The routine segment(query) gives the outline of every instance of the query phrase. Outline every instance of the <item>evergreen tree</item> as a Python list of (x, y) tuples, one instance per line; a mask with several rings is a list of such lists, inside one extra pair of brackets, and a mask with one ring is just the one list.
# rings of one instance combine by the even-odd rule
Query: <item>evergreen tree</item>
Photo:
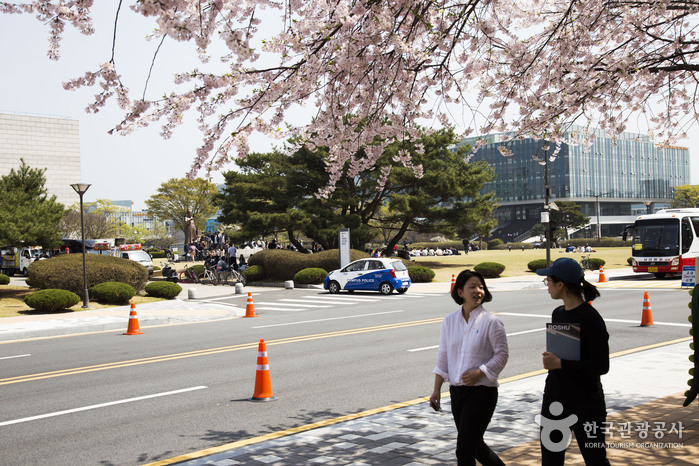
[(58, 227), (66, 211), (63, 205), (56, 201), (56, 196), (48, 196), (45, 186), (45, 169), (37, 169), (29, 167), (22, 158), (20, 166), (17, 170), (11, 169), (9, 174), (0, 178), (0, 244), (8, 246), (41, 246), (48, 249), (55, 247), (60, 244), (62, 235)]

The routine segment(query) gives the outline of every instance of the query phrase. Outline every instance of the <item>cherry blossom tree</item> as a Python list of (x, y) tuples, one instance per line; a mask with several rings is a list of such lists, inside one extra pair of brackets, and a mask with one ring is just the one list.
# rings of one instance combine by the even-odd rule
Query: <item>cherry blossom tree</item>
[[(613, 136), (625, 130), (630, 117), (644, 119), (657, 143), (669, 145), (682, 138), (697, 118), (697, 13), (699, 2), (672, 0), (149, 0), (132, 1), (128, 7), (120, 0), (115, 13), (113, 49), (103, 64), (65, 84), (65, 88), (95, 87), (99, 92), (87, 110), (95, 112), (114, 99), (125, 113), (112, 131), (125, 134), (144, 125), (160, 123), (163, 137), (169, 137), (187, 113), (194, 113), (204, 137), (189, 174), (219, 167), (248, 151), (248, 139), (255, 131), (282, 139), (294, 134), (301, 145), (330, 148), (327, 166), (330, 177), (327, 195), (348, 165), (350, 177), (372, 168), (387, 144), (397, 140), (418, 139), (418, 126), (458, 126), (466, 133), (510, 132), (513, 138), (534, 137), (560, 144), (568, 124), (582, 121)], [(136, 95), (124, 85), (115, 56), (119, 34), (130, 33), (122, 24), (127, 13), (143, 16), (153, 22), (152, 38), (164, 46), (194, 43), (201, 58), (196, 67), (186, 63), (174, 77), (172, 89)], [(67, 25), (84, 34), (92, 34), (91, 0), (0, 2), (0, 13), (33, 15), (49, 27), (49, 58), (58, 59), (62, 34)], [(289, 113), (299, 107), (312, 118), (302, 124), (292, 124)], [(395, 157), (419, 176), (421, 167), (412, 165), (407, 151)], [(569, 142), (590, 144), (593, 133)], [(502, 155), (512, 155), (503, 144)]]

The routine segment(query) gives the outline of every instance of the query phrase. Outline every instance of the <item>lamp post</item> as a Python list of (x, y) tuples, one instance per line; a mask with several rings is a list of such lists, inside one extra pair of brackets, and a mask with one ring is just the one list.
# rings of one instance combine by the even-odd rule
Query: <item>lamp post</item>
[(551, 240), (550, 202), (550, 191), (548, 171), (549, 167), (548, 163), (549, 163), (547, 152), (549, 148), (544, 139), (544, 144), (542, 148), (544, 153), (544, 158), (545, 162), (544, 167), (545, 200), (545, 207), (544, 205), (546, 224), (546, 255), (547, 267), (551, 266), (550, 254)]
[(86, 273), (86, 261), (84, 224), (83, 205), (83, 196), (91, 185), (86, 183), (71, 184), (71, 186), (80, 197), (80, 208), (81, 226), (82, 248), (83, 276), (83, 283), (84, 287), (83, 294), (83, 304), (82, 308), (85, 309), (89, 308), (89, 302)]

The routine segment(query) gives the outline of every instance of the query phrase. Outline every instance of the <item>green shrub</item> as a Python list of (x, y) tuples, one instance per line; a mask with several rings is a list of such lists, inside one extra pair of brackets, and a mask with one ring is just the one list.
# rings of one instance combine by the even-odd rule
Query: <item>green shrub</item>
[(600, 258), (592, 257), (590, 259), (590, 265), (592, 270), (599, 270), (599, 268), (605, 265), (606, 261)]
[(242, 272), (247, 282), (249, 283), (252, 282), (261, 281), (265, 278), (264, 267), (261, 265), (253, 265), (248, 267)]
[(499, 248), (504, 245), (504, 244), (503, 240), (502, 240), (498, 238), (490, 240), (487, 243), (489, 251), (491, 249), (495, 249)]
[(182, 291), (182, 287), (178, 284), (166, 281), (160, 281), (156, 282), (152, 282), (145, 286), (145, 293), (149, 296), (168, 299), (173, 299), (179, 295)]
[(127, 304), (129, 301), (136, 293), (135, 289), (131, 286), (127, 284), (118, 282), (104, 282), (96, 285), (90, 289), (90, 294), (91, 298), (103, 304)]
[(80, 297), (76, 294), (67, 290), (57, 289), (44, 289), (30, 294), (24, 298), (24, 302), (31, 308), (43, 312), (52, 312), (67, 309), (74, 306), (80, 302)]
[(499, 277), (501, 273), (505, 270), (505, 265), (493, 262), (483, 262), (478, 264), (474, 268), (474, 270), (479, 273), (485, 278), (495, 278)]
[(531, 261), (527, 264), (528, 270), (533, 271), (531, 272), (536, 272), (536, 270), (545, 268), (547, 267), (547, 263), (546, 259), (537, 259)]
[(429, 282), (434, 278), (435, 274), (433, 270), (429, 268), (423, 266), (417, 265), (412, 265), (407, 267), (408, 271), (411, 281), (415, 283), (420, 282), (420, 283)]
[[(248, 263), (251, 267), (258, 265), (263, 266), (264, 280), (279, 281), (292, 280), (297, 273), (302, 270), (308, 268), (318, 268), (329, 271), (334, 270), (339, 268), (339, 254), (337, 249), (324, 251), (312, 254), (305, 254), (293, 251), (276, 249), (266, 249), (256, 253), (250, 257)], [(350, 250), (350, 261), (358, 260), (362, 258), (369, 257), (368, 253), (356, 250)], [(245, 277), (251, 281), (258, 281), (249, 279), (248, 275)], [(248, 272), (247, 268), (244, 273)]]
[(159, 259), (166, 258), (167, 256), (166, 252), (165, 251), (155, 250), (150, 250), (148, 251), (147, 251), (151, 256), (154, 259), (158, 258)]
[(323, 283), (325, 278), (329, 274), (326, 270), (319, 268), (307, 268), (303, 269), (295, 274), (293, 279), (294, 283), (301, 284), (319, 284)]
[[(62, 289), (70, 291), (82, 297), (83, 292), (83, 279), (82, 254), (63, 254), (48, 259), (34, 262), (28, 270), (31, 286), (40, 289)], [(143, 290), (148, 279), (148, 270), (139, 263), (126, 259), (106, 255), (86, 254), (87, 284), (88, 290), (97, 284), (111, 281), (125, 283), (131, 286), (136, 290)]]
[(204, 265), (200, 264), (198, 264), (193, 266), (189, 268), (192, 270), (200, 277), (204, 275), (204, 271), (205, 269)]
[[(512, 243), (503, 244), (497, 247), (497, 249), (503, 250), (508, 249), (516, 250), (529, 249), (533, 249), (534, 247), (535, 246), (531, 243), (519, 242), (510, 242)], [(544, 247), (546, 246), (541, 246)]]
[(10, 283), (10, 277), (6, 275), (2, 274), (0, 274), (0, 285), (6, 285)]
[(634, 258), (631, 257), (627, 258), (627, 262), (629, 266), (632, 266), (633, 264), (633, 259)]

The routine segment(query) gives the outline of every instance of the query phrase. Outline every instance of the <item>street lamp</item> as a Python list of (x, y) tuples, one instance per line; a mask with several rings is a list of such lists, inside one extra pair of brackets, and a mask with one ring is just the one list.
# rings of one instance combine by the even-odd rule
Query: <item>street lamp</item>
[(83, 294), (83, 304), (82, 308), (85, 309), (89, 308), (89, 302), (86, 273), (86, 260), (84, 224), (83, 207), (83, 196), (91, 185), (86, 183), (71, 184), (71, 186), (80, 197), (80, 209), (81, 225), (82, 247), (83, 275), (83, 283), (84, 287)]

